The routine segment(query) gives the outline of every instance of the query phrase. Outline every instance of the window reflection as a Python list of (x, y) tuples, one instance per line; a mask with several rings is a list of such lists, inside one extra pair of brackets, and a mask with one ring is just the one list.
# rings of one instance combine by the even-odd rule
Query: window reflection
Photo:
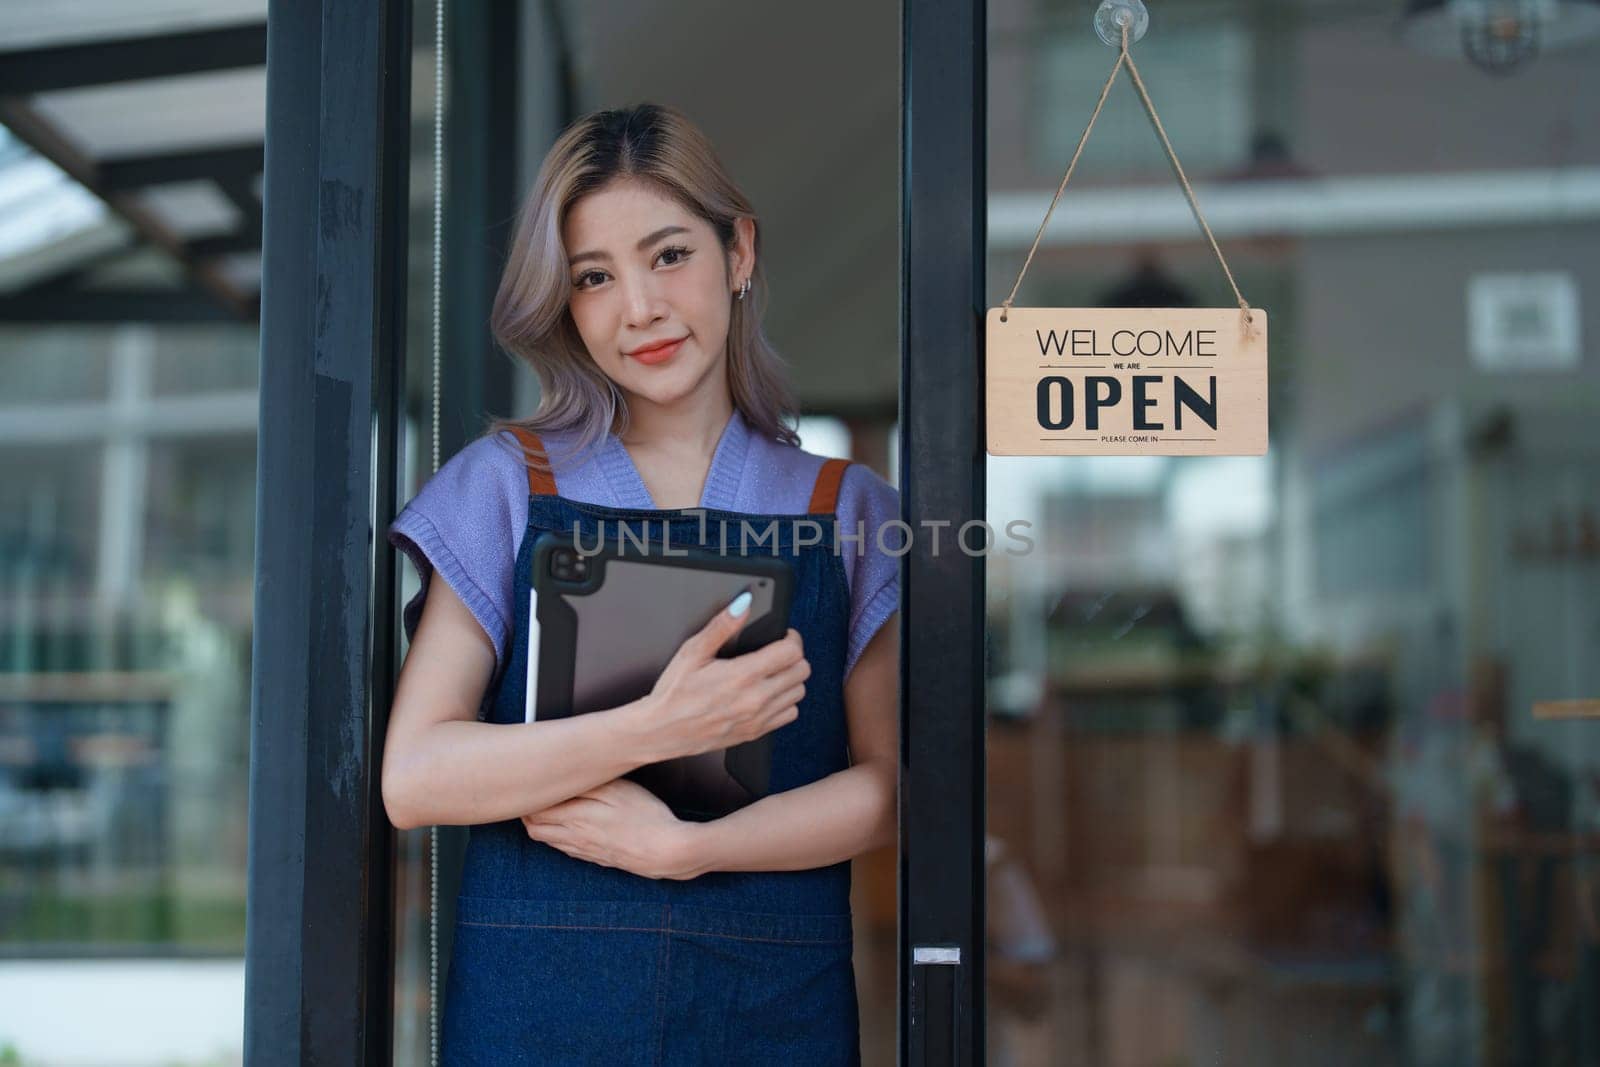
[[(9, 953), (242, 952), (249, 638), (255, 468), (253, 411), (241, 411), (233, 426), (191, 427), (167, 417), (151, 390), (150, 357), (183, 328), (119, 327), (100, 331), (98, 348), (108, 350), (114, 390), (76, 398), (90, 407), (60, 408), (65, 427), (48, 418), (48, 404), (0, 421), (0, 611), (0, 896), (5, 902), (0, 938)], [(254, 331), (240, 328), (233, 374), (254, 388)], [(0, 362), (29, 363), (31, 339), (26, 331), (13, 331)]]
[[(1223, 241), (1244, 293), (1273, 314), (1271, 449), (1266, 458), (989, 459), (989, 522), (1032, 521), (1033, 553), (989, 558), (990, 1057), (995, 1064), (1354, 1063), (1434, 1065), (1600, 1063), (1600, 704), (1600, 443), (1600, 373), (1578, 338), (1594, 332), (1596, 215), (1559, 222), (1536, 206), (1543, 167), (1576, 180), (1600, 162), (1592, 146), (1549, 159), (1537, 140), (1591, 114), (1563, 79), (1593, 67), (1594, 49), (1552, 55), (1511, 83), (1440, 62), (1421, 73), (1368, 13), (1266, 14), (1207, 7), (1152, 33), (1139, 62), (1168, 126), (1216, 133), (1210, 144), (1177, 145), (1205, 206), (1209, 187), (1247, 206), (1257, 177), (1261, 209), (1234, 213)], [(1148, 263), (1200, 303), (1227, 306), (1227, 289), (1192, 230), (1154, 218), (1173, 191), (1146, 126), (1130, 122), (1118, 138), (1090, 140), (1078, 211), (1038, 253), (1019, 303), (1093, 305)], [(992, 196), (1046, 203), (1079, 131), (1057, 94), (1031, 97), (1054, 120), (1023, 125), (1014, 86), (997, 86), (989, 106)], [(992, 8), (991, 70), (1059, 67), (1062, 46), (1033, 39), (1036, 11)], [(1492, 197), (1425, 226), (1420, 211), (1465, 175), (1488, 170), (1534, 212), (1511, 218)], [(1037, 223), (1018, 239), (1005, 226), (991, 227), (990, 297), (1003, 298)], [(1184, 112), (1183, 87), (1202, 66), (1235, 91), (1207, 124)], [(1348, 185), (1367, 205), (1343, 221), (1325, 213), (1329, 184), (1387, 174), (1392, 184)], [(1166, 51), (1199, 25), (1244, 47), (1194, 60)], [(1141, 202), (1151, 206), (1134, 241), (1089, 222)], [(1221, 116), (1246, 115), (1259, 129), (1248, 138), (1214, 131)], [(1447, 130), (1450, 115), (1542, 116)], [(1275, 145), (1276, 163), (1252, 157), (1245, 143)], [(1384, 189), (1418, 197), (1407, 210)]]

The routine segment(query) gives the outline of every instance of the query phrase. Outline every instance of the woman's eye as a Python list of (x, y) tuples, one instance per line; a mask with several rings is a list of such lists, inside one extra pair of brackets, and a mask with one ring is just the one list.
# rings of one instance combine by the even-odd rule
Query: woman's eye
[[(671, 266), (679, 265), (691, 256), (691, 250), (683, 246), (670, 246), (657, 253), (657, 259), (662, 260), (664, 265)], [(603, 271), (591, 270), (579, 275), (574, 281), (575, 288), (586, 289), (603, 283), (607, 276)]]

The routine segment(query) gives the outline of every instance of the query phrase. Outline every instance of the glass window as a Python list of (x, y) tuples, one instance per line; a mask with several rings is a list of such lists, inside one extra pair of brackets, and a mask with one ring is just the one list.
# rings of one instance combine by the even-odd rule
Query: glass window
[[(158, 327), (11, 330), (0, 365), (37, 398), (27, 417), (0, 424), (0, 646), (0, 915), (0, 950), (11, 957), (219, 954), (243, 954), (249, 679), (255, 468), (253, 400), (233, 429), (187, 433), (153, 392), (151, 368), (160, 363), (168, 334)], [(95, 352), (120, 383), (115, 416), (102, 396), (87, 413), (50, 382), (65, 353)], [(256, 332), (237, 326), (220, 347), (250, 348)], [(49, 414), (80, 422), (66, 431)]]
[(110, 337), (106, 329), (76, 325), (54, 325), (34, 327), (0, 326), (0, 413), (9, 408), (27, 409), (41, 403), (104, 400), (109, 390)]
[(247, 620), (250, 604), (247, 585), (238, 589), (237, 582), (250, 582), (253, 569), (256, 454), (254, 435), (229, 438), (207, 435), (201, 438), (179, 437), (152, 444), (147, 460), (148, 492), (145, 515), (145, 579), (152, 584), (227, 588), (235, 598), (228, 615)]
[[(1202, 173), (1241, 161), (1247, 156), (1252, 121), (1250, 41), (1240, 25), (1218, 21), (1196, 23), (1179, 15), (1179, 22), (1167, 17), (1135, 50), (1136, 59), (1181, 162), (1187, 171)], [(1019, 146), (1041, 176), (1054, 171), (1053, 189), (1072, 154), (1117, 53), (1083, 28), (1087, 20), (1076, 8), (1060, 29), (1033, 38), (1018, 55), (1033, 75), (1028, 107), (1027, 141)], [(1131, 81), (1123, 74), (1111, 91), (1072, 181), (1090, 183), (1122, 175), (1167, 173), (1167, 162)], [(1004, 48), (1014, 40), (1007, 36), (998, 46)], [(1011, 64), (993, 73), (1017, 69)]]
[(257, 386), (259, 367), (259, 340), (256, 331), (241, 331), (237, 327), (192, 325), (164, 330), (161, 346), (155, 351), (152, 387), (156, 395), (187, 395), (235, 390), (254, 390)]
[[(989, 557), (990, 1059), (1006, 1063), (1585, 1063), (1600, 1055), (1593, 1011), (1600, 985), (1600, 438), (1600, 362), (1594, 358), (1600, 212), (1572, 212), (1552, 189), (1593, 179), (1600, 143), (1569, 132), (1593, 127), (1600, 72), (1594, 40), (1540, 56), (1511, 79), (1487, 76), (1460, 59), (1417, 57), (1371, 12), (1217, 6), (1153, 21), (1134, 53), (1204, 210), (1210, 193), (1231, 205), (1221, 243), (1245, 296), (1271, 314), (1271, 449), (1264, 458), (991, 458), (988, 521), (1032, 520), (1032, 552)], [(1037, 94), (990, 96), (991, 195), (1046, 206), (1114, 56), (1090, 31), (1090, 5), (1061, 25), (1018, 13), (991, 47), (991, 71), (1037, 70)], [(1225, 306), (1232, 302), (1199, 232), (1186, 218), (1132, 236), (1067, 228), (1033, 262), (1017, 304), (1112, 304), (1138, 284)], [(1130, 85), (1117, 85), (1086, 152), (1085, 175), (1126, 175), (1113, 193), (1124, 206), (1178, 197), (1160, 153)], [(1005, 297), (1034, 233), (990, 232), (990, 296)], [(1259, 129), (1292, 154), (1267, 168), (1248, 149)], [(1070, 186), (1051, 225), (1073, 209)]]

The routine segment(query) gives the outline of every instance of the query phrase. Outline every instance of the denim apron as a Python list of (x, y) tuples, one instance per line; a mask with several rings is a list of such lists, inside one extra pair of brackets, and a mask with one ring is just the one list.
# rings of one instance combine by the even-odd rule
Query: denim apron
[[(768, 872), (713, 871), (690, 880), (652, 879), (577, 859), (528, 837), (520, 819), (471, 827), (456, 911), (453, 948), (445, 990), (440, 1062), (448, 1067), (525, 1064), (672, 1065), (718, 1064), (853, 1065), (860, 1063), (848, 860), (811, 870)], [(665, 533), (673, 545), (718, 549), (724, 519), (729, 552), (737, 553), (741, 519), (763, 534), (774, 520), (778, 536), (746, 550), (787, 557), (796, 576), (789, 625), (800, 632), (811, 669), (797, 719), (773, 731), (771, 792), (776, 793), (815, 781), (849, 766), (842, 688), (850, 601), (842, 561), (833, 550), (833, 508), (845, 460), (829, 460), (822, 469), (807, 513), (823, 530), (819, 544), (799, 544), (814, 534), (791, 515), (762, 515), (713, 509), (623, 509), (560, 498), (549, 476), (531, 470), (528, 523), (515, 566), (514, 641), (491, 705), (490, 722), (524, 723), (532, 544), (541, 531), (579, 532), (586, 544), (626, 523), (659, 546)]]

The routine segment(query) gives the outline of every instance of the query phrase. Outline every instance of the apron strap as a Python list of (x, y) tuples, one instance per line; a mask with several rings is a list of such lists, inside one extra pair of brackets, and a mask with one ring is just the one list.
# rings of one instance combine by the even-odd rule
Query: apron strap
[(831, 458), (826, 460), (819, 471), (809, 505), (807, 514), (834, 514), (836, 507), (839, 487), (844, 471), (851, 461), (841, 458)]
[[(537, 470), (533, 466), (527, 465), (527, 474), (530, 495), (558, 495), (552, 473)], [(546, 454), (540, 437), (524, 427), (514, 426), (511, 430), (527, 450), (541, 454)]]

